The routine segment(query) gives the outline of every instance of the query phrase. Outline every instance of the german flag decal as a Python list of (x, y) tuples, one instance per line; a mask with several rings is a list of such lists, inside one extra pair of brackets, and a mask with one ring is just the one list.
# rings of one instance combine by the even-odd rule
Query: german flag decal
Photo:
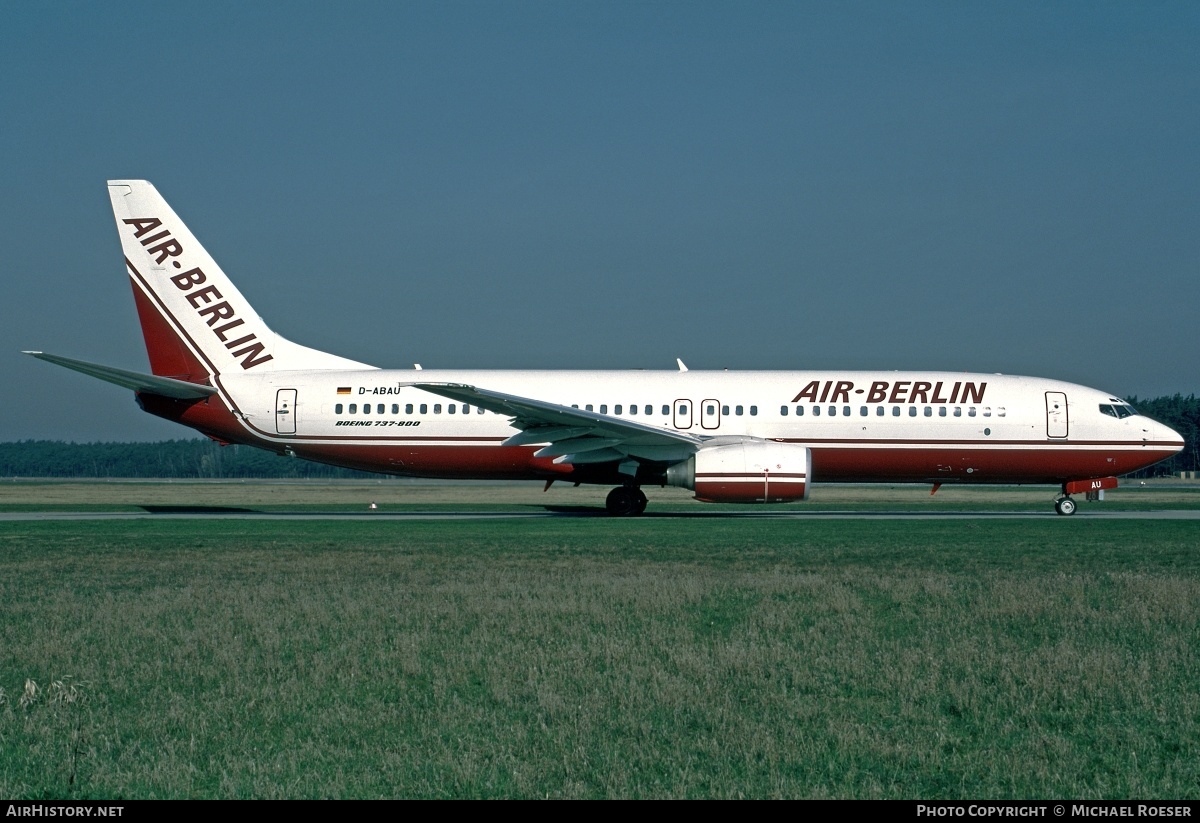
[(347, 395), (351, 394), (351, 387), (338, 387), (337, 392), (338, 395)]

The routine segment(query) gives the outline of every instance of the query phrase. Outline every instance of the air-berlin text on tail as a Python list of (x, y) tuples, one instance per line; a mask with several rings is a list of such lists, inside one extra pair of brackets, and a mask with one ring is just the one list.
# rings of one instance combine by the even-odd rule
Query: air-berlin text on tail
[[(265, 346), (253, 333), (241, 335), (232, 340), (228, 339), (232, 330), (244, 325), (244, 320), (236, 316), (236, 311), (222, 296), (219, 290), (211, 284), (196, 289), (208, 279), (200, 268), (195, 267), (169, 277), (176, 287), (187, 293), (186, 299), (235, 358), (242, 358), (240, 364), (244, 371), (271, 360), (273, 356), (265, 353)], [(184, 248), (163, 226), (160, 218), (127, 218), (123, 222), (133, 228), (134, 236), (159, 265), (182, 254)], [(183, 269), (180, 260), (171, 260), (172, 268)]]
[(792, 399), (793, 403), (804, 401), (819, 403), (851, 402), (851, 394), (857, 399), (869, 403), (894, 403), (927, 404), (982, 403), (988, 382), (949, 381), (873, 381), (867, 388), (855, 386), (854, 381), (812, 380)]

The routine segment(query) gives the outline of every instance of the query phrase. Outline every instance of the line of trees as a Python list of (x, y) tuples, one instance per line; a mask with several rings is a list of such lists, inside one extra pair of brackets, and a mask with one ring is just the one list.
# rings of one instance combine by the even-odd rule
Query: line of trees
[(157, 478), (202, 479), (279, 478), (376, 478), (380, 475), (334, 467), (301, 459), (287, 458), (257, 448), (235, 445), (223, 447), (210, 440), (183, 439), (149, 443), (68, 443), (60, 441), (28, 441), (0, 443), (0, 477)]
[(1187, 396), (1177, 395), (1140, 399), (1135, 396), (1125, 399), (1143, 415), (1167, 425), (1182, 435), (1185, 441), (1184, 449), (1172, 458), (1133, 475), (1139, 477), (1173, 475), (1183, 471), (1200, 471), (1200, 400), (1194, 393)]
[[(149, 443), (69, 443), (58, 441), (28, 441), (0, 443), (0, 477), (161, 478), (199, 479), (282, 478), (347, 479), (378, 477), (369, 473), (334, 467), (299, 459), (283, 458), (261, 449), (235, 445), (223, 447), (209, 440), (186, 439)], [(1143, 399), (1131, 397), (1126, 400), (1144, 415), (1170, 426), (1185, 438), (1185, 448), (1173, 458), (1134, 475), (1138, 477), (1160, 476), (1200, 470), (1200, 400), (1194, 395), (1177, 395)]]

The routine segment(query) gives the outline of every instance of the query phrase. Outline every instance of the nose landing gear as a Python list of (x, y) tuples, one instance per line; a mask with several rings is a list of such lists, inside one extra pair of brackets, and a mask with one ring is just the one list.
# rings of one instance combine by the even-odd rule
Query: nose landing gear
[(1075, 513), (1077, 506), (1071, 495), (1076, 494), (1086, 494), (1086, 499), (1090, 501), (1104, 500), (1104, 491), (1118, 488), (1118, 478), (1114, 476), (1096, 477), (1064, 482), (1062, 486), (1062, 493), (1055, 503), (1055, 510), (1059, 515), (1068, 516)]
[(619, 517), (640, 515), (645, 511), (648, 501), (645, 495), (638, 486), (622, 486), (614, 489), (609, 493), (606, 499), (606, 509), (610, 515)]

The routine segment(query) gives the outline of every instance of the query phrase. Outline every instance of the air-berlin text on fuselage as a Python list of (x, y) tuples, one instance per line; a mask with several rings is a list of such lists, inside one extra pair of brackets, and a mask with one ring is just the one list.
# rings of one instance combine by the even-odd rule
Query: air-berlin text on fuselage
[(982, 403), (988, 382), (954, 381), (872, 381), (868, 388), (856, 387), (854, 381), (812, 380), (790, 402), (797, 403), (805, 400), (816, 403), (850, 403), (852, 394), (865, 403), (926, 404)]
[[(265, 345), (252, 333), (229, 340), (229, 332), (244, 324), (244, 320), (236, 316), (236, 311), (212, 284), (195, 289), (208, 279), (201, 269), (197, 267), (170, 277), (176, 287), (187, 293), (186, 299), (235, 358), (242, 358), (240, 364), (244, 371), (271, 360), (273, 356), (265, 353)], [(183, 246), (165, 229), (156, 232), (163, 224), (159, 218), (135, 218), (122, 221), (133, 228), (135, 237), (159, 265), (182, 254)], [(180, 260), (172, 260), (171, 265), (177, 269), (183, 268)]]

